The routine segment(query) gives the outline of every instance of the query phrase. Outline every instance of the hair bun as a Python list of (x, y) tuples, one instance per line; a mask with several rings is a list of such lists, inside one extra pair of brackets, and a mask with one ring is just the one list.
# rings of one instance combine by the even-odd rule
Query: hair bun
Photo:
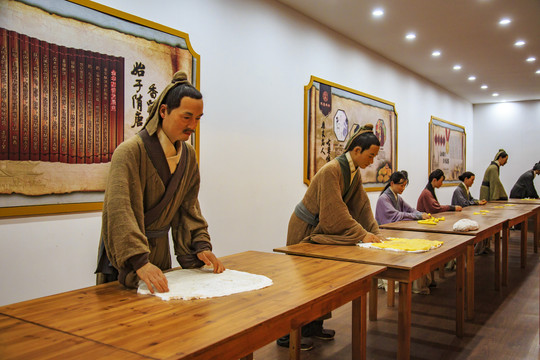
[(364, 125), (363, 125), (361, 129), (362, 130), (368, 130), (373, 131), (374, 126), (372, 125), (374, 124), (368, 123)]
[(186, 72), (182, 71), (179, 71), (175, 73), (171, 82), (171, 83), (175, 84), (178, 83), (182, 83), (191, 85), (191, 84), (188, 80)]

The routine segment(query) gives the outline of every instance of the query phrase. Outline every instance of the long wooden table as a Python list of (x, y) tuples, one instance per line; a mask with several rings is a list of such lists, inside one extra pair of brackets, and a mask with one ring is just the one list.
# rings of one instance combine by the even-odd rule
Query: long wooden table
[(263, 289), (216, 298), (185, 301), (179, 300), (165, 301), (153, 296), (137, 294), (135, 290), (124, 289), (116, 282), (73, 291), (0, 307), (0, 315), (9, 319), (0, 335), (0, 344), (6, 344), (2, 351), (13, 353), (26, 343), (31, 346), (54, 352), (43, 357), (64, 358), (69, 346), (59, 349), (47, 347), (43, 342), (31, 343), (19, 332), (20, 326), (29, 326), (39, 333), (43, 329), (79, 339), (82, 343), (80, 349), (94, 343), (99, 354), (108, 354), (112, 358), (124, 358), (124, 352), (134, 358), (185, 359), (252, 359), (253, 351), (291, 332), (291, 359), (299, 358), (299, 327), (351, 301), (353, 305), (352, 326), (352, 347), (353, 359), (365, 359), (366, 319), (366, 301), (372, 277), (385, 270), (384, 266), (373, 266), (250, 251), (221, 258), (226, 268), (264, 275), (273, 280), (273, 285)]
[(444, 234), (452, 234), (458, 236), (473, 236), (474, 240), (469, 245), (467, 249), (467, 318), (471, 320), (474, 316), (474, 244), (493, 236), (495, 241), (494, 282), (495, 289), (499, 290), (501, 282), (501, 257), (500, 234), (503, 229), (505, 221), (496, 217), (479, 215), (473, 219), (479, 223), (479, 229), (466, 232), (458, 232), (453, 230), (453, 224), (457, 221), (464, 218), (472, 218), (469, 215), (462, 212), (446, 212), (437, 214), (437, 217), (445, 217), (446, 221), (440, 221), (437, 225), (421, 224), (416, 221), (402, 221), (381, 225), (383, 229), (403, 230)]
[(538, 251), (538, 247), (540, 243), (540, 199), (509, 199), (505, 201), (493, 201), (494, 204), (500, 205), (513, 204), (531, 206), (533, 212), (531, 216), (534, 221), (534, 227), (533, 231), (534, 235), (534, 252), (537, 253)]
[[(508, 253), (509, 231), (511, 227), (521, 223), (521, 267), (525, 269), (527, 261), (527, 222), (528, 218), (533, 216), (540, 211), (540, 206), (532, 204), (512, 204), (496, 202), (489, 202), (485, 205), (481, 206), (466, 207), (462, 212), (462, 216), (467, 216), (471, 219), (477, 221), (478, 218), (486, 216), (496, 218), (504, 221), (502, 231), (503, 235), (502, 240), (502, 284), (507, 286), (508, 276)], [(485, 215), (472, 215), (476, 212), (480, 212), (480, 210), (486, 210), (490, 212)], [(535, 234), (535, 237), (539, 236)]]
[[(511, 198), (505, 201), (495, 201), (495, 203), (509, 204), (532, 205), (534, 206), (535, 215), (534, 215), (534, 243), (533, 247), (534, 249), (534, 253), (538, 253), (538, 247), (540, 243), (540, 199), (515, 199)], [(539, 307), (540, 305), (540, 293), (539, 295)], [(522, 260), (524, 255), (522, 250)], [(522, 240), (523, 242), (523, 235)], [(540, 343), (540, 336), (539, 341)], [(522, 262), (523, 265), (523, 259)], [(540, 324), (539, 327), (540, 330)]]
[[(418, 232), (382, 230), (382, 235), (386, 237), (419, 238), (434, 240), (441, 240), (445, 243), (439, 248), (422, 253), (402, 253), (350, 246), (326, 245), (303, 243), (274, 249), (274, 251), (288, 254), (359, 263), (386, 266), (387, 270), (376, 277), (399, 281), (398, 330), (398, 341), (397, 358), (407, 360), (410, 356), (411, 310), (411, 298), (412, 282), (450, 260), (456, 258), (457, 262), (456, 287), (456, 333), (460, 338), (463, 334), (464, 318), (464, 289), (466, 248), (475, 238), (458, 235), (435, 234)], [(372, 290), (370, 294), (370, 320), (376, 320), (377, 297), (377, 282), (375, 278), (372, 282)]]

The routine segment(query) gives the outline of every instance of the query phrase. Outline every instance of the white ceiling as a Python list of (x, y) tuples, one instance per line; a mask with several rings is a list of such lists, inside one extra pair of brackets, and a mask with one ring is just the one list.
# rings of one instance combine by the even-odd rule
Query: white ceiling
[[(540, 100), (540, 74), (535, 73), (540, 69), (540, 0), (277, 0), (385, 57), (403, 66), (474, 104), (507, 101)], [(376, 19), (371, 12), (376, 8), (384, 9), (384, 15)], [(499, 20), (505, 17), (511, 18), (512, 22), (505, 26), (499, 25)], [(416, 39), (412, 41), (405, 40), (405, 35), (410, 32), (416, 33)], [(513, 44), (518, 40), (523, 40), (527, 43), (520, 48)], [(434, 50), (441, 50), (441, 55), (436, 58), (431, 55)], [(452, 69), (455, 64), (460, 64), (463, 68), (458, 71)], [(537, 58), (533, 63), (525, 61), (530, 56)], [(470, 75), (477, 76), (475, 81), (467, 80)], [(480, 89), (482, 84), (488, 85), (488, 89)], [(491, 96), (496, 92), (498, 97)]]

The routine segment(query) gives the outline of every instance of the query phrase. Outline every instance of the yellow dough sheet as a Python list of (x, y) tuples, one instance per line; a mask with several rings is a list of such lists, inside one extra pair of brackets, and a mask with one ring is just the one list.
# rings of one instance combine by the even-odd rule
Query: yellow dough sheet
[(385, 250), (404, 252), (423, 252), (440, 247), (443, 243), (442, 241), (438, 241), (422, 239), (394, 238), (387, 238), (388, 240), (381, 243), (368, 243), (358, 244), (362, 247), (375, 248)]
[(418, 223), (421, 224), (438, 225), (436, 224), (440, 221), (445, 221), (445, 218), (443, 217), (438, 218), (432, 217), (431, 218), (423, 220), (418, 220)]
[(510, 207), (515, 206), (515, 204), (506, 204), (503, 206)]

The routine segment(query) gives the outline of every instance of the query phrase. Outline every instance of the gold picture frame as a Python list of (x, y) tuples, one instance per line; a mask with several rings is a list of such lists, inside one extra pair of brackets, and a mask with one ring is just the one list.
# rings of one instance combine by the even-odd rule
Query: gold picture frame
[(374, 131), (381, 143), (379, 154), (374, 160), (373, 165), (361, 170), (362, 180), (366, 191), (381, 191), (392, 173), (397, 170), (397, 146), (398, 142), (397, 121), (398, 117), (394, 103), (311, 75), (309, 83), (304, 88), (304, 183), (309, 185), (312, 177), (327, 162), (343, 153), (344, 147), (355, 127), (370, 123), (374, 125)]
[(459, 175), (466, 171), (466, 134), (465, 127), (433, 116), (432, 115), (429, 124), (429, 159), (428, 168), (430, 173), (436, 169), (441, 169), (445, 174), (445, 178), (443, 186), (454, 186), (460, 184)]
[[(92, 211), (101, 211), (110, 156), (117, 145), (140, 130), (147, 113), (147, 109), (155, 97), (168, 83), (176, 71), (184, 70), (196, 88), (200, 90), (200, 56), (192, 48), (188, 34), (89, 0), (70, 0), (63, 2), (45, 2), (37, 0), (15, 0), (0, 3), (0, 65), (1, 93), (10, 95), (0, 97), (4, 111), (0, 116), (0, 217), (10, 217)], [(77, 66), (81, 65), (80, 84), (70, 78), (70, 61)], [(70, 108), (68, 92), (72, 89), (82, 89), (84, 83), (87, 92), (81, 91), (81, 100), (75, 97)], [(199, 156), (199, 127), (190, 140)], [(85, 127), (72, 129), (71, 114), (80, 114), (80, 121), (73, 115), (75, 125)], [(64, 94), (62, 90), (63, 72), (65, 71)], [(111, 66), (117, 60), (120, 67)], [(92, 75), (83, 75), (92, 71)]]

